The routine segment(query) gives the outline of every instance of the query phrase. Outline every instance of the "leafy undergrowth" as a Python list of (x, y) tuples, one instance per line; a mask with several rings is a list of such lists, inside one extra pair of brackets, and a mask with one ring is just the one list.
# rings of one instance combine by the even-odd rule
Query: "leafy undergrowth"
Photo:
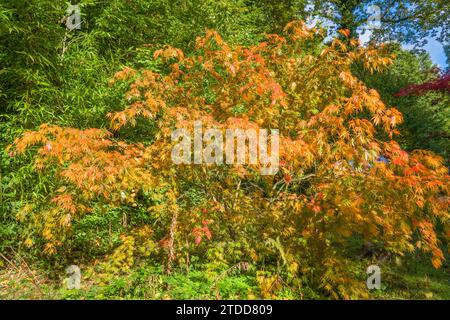
[[(119, 277), (115, 277), (106, 284), (96, 284), (88, 278), (82, 278), (81, 290), (66, 290), (63, 279), (55, 280), (48, 279), (45, 272), (28, 269), (22, 265), (18, 267), (5, 264), (0, 272), (0, 299), (75, 299), (80, 300), (103, 299), (227, 299), (235, 300), (244, 299), (328, 299), (328, 297), (306, 286), (298, 290), (288, 286), (281, 277), (273, 276), (274, 281), (270, 284), (271, 288), (264, 287), (267, 283), (261, 282), (261, 271), (250, 270), (226, 270), (220, 274), (212, 274), (203, 268), (187, 270), (176, 270), (170, 275), (165, 275), (161, 267), (149, 265), (134, 269)], [(381, 289), (370, 292), (369, 299), (450, 299), (449, 263), (445, 263), (441, 269), (435, 270), (424, 257), (409, 257), (402, 260), (398, 259), (380, 264), (382, 271), (382, 282)], [(361, 269), (372, 263), (370, 260), (364, 259), (359, 262)]]
[(395, 265), (387, 266), (384, 271), (382, 282), (382, 288), (371, 295), (376, 299), (427, 299), (450, 300), (450, 266), (448, 262), (443, 265), (439, 270), (435, 269), (422, 259), (409, 261), (399, 266)]

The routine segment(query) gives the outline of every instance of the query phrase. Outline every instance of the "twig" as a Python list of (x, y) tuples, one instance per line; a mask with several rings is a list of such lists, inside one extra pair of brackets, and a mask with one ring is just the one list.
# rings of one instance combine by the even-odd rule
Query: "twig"
[(178, 212), (176, 210), (173, 216), (170, 228), (169, 248), (169, 254), (167, 266), (167, 274), (171, 274), (172, 266), (172, 265), (174, 258), (175, 253), (174, 249), (175, 229), (176, 229)]

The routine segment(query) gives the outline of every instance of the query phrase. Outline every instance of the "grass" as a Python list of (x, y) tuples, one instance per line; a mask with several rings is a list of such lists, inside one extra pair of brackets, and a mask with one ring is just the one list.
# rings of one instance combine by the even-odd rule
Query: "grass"
[[(260, 299), (261, 295), (254, 272), (229, 274), (218, 282), (205, 272), (200, 270), (193, 270), (188, 273), (181, 271), (175, 272), (171, 275), (164, 275), (160, 266), (147, 266), (134, 269), (129, 273), (116, 278), (104, 285), (96, 284), (88, 279), (82, 279), (82, 290), (68, 290), (64, 289), (62, 280), (50, 280), (43, 271), (32, 270), (24, 262), (14, 267), (8, 263), (0, 267), (0, 299), (172, 299)], [(438, 270), (434, 269), (429, 260), (421, 256), (409, 256), (402, 260), (390, 261), (380, 265), (382, 271), (381, 280), (381, 289), (370, 291), (370, 299), (417, 299), (424, 300), (429, 299), (450, 300), (450, 270), (448, 261)], [(276, 299), (300, 299), (298, 293), (288, 287), (284, 287), (274, 294)], [(305, 288), (314, 294), (303, 295), (304, 299), (322, 297), (310, 288)], [(361, 260), (361, 266), (370, 264), (369, 261)]]
[(439, 269), (435, 269), (428, 260), (422, 257), (421, 258), (406, 260), (408, 262), (401, 265), (390, 265), (384, 268), (382, 272), (382, 288), (372, 294), (373, 298), (382, 299), (427, 299), (450, 300), (450, 269), (448, 261)]

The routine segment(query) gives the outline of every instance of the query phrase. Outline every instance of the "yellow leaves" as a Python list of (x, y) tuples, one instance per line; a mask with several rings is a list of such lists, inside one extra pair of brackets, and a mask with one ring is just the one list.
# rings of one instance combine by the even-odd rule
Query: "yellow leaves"
[(365, 69), (371, 73), (378, 72), (383, 70), (393, 62), (394, 55), (390, 54), (381, 46), (379, 48), (375, 48), (371, 47), (367, 48), (360, 48), (358, 55), (358, 59), (362, 62)]
[(291, 274), (295, 275), (297, 272), (299, 268), (299, 264), (298, 263), (294, 261), (295, 262), (290, 263), (288, 266), (288, 272)]
[(51, 229), (47, 228), (45, 228), (42, 233), (43, 237), (47, 240), (51, 240), (53, 238), (53, 234)]
[(337, 114), (340, 110), (340, 106), (336, 105), (330, 105), (326, 107), (323, 111), (324, 114), (333, 115)]
[(249, 254), (251, 259), (256, 262), (257, 261), (259, 260), (259, 257), (255, 250), (250, 250), (250, 253)]
[(64, 193), (67, 189), (67, 187), (65, 186), (63, 186), (59, 188), (55, 191), (59, 193)]
[(384, 123), (384, 127), (386, 132), (389, 133), (389, 134), (391, 138), (394, 132), (393, 129), (399, 124), (403, 122), (403, 117), (401, 113), (395, 108), (391, 108), (386, 110), (382, 118), (382, 122)]
[(290, 236), (294, 235), (294, 234), (296, 231), (297, 230), (293, 227), (291, 226), (286, 228), (282, 231), (282, 234), (285, 236)]
[(157, 245), (153, 239), (154, 231), (148, 226), (146, 225), (136, 229), (131, 232), (135, 239), (136, 254), (139, 254), (145, 257), (147, 257), (151, 254), (157, 250)]
[(148, 227), (143, 227), (145, 228), (135, 230), (129, 235), (121, 235), (119, 239), (123, 242), (119, 246), (115, 248), (113, 252), (107, 256), (95, 266), (95, 269), (91, 271), (89, 278), (98, 283), (103, 284), (107, 283), (116, 276), (128, 273), (134, 264), (136, 258), (140, 255), (147, 256), (151, 251), (155, 250), (155, 243), (148, 238), (144, 237), (149, 236), (153, 233)]
[(31, 212), (33, 208), (34, 207), (30, 204), (26, 204), (21, 208), (19, 209), (16, 215), (16, 219), (21, 222), (24, 222), (26, 218)]
[[(442, 166), (443, 164), (443, 158), (435, 155), (429, 152), (427, 153), (422, 151), (420, 159), (427, 167), (432, 169), (436, 169)], [(418, 154), (417, 152), (416, 155)]]
[(70, 214), (65, 214), (67, 215), (63, 216), (62, 220), (60, 222), (61, 226), (64, 227), (69, 227), (71, 224), (72, 219), (72, 215)]
[(46, 243), (44, 247), (44, 253), (48, 255), (52, 255), (56, 253), (56, 249), (54, 244), (52, 243)]
[(273, 294), (280, 289), (281, 289), (281, 285), (282, 283), (278, 275), (271, 275), (266, 272), (262, 271), (257, 271), (256, 280), (257, 278), (258, 285), (262, 295), (263, 299), (273, 299), (275, 295)]
[(29, 248), (33, 246), (34, 245), (34, 241), (32, 239), (28, 238), (24, 241), (25, 246), (27, 246)]
[(426, 292), (425, 294), (425, 298), (428, 299), (433, 299), (433, 292)]
[(434, 267), (434, 268), (438, 269), (442, 266), (442, 262), (444, 259), (442, 252), (439, 250), (437, 250), (433, 252), (432, 264)]
[(353, 88), (359, 83), (358, 80), (354, 77), (350, 71), (342, 71), (339, 75), (340, 78), (345, 84), (347, 86), (350, 88)]
[(430, 221), (422, 220), (420, 221), (414, 221), (414, 225), (419, 229), (422, 240), (420, 243), (420, 246), (423, 251), (432, 253), (432, 264), (436, 269), (441, 267), (444, 256), (441, 250), (438, 245), (438, 241), (434, 229), (433, 225)]

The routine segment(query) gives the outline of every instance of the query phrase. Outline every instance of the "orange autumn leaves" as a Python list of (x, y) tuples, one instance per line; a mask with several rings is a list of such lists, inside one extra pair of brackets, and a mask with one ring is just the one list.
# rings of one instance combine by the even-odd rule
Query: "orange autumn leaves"
[[(133, 190), (141, 189), (144, 184), (149, 185), (151, 175), (145, 170), (142, 145), (129, 145), (123, 142), (116, 142), (111, 139), (111, 134), (105, 130), (97, 129), (82, 130), (71, 128), (65, 128), (44, 124), (38, 131), (26, 132), (14, 145), (16, 153), (20, 154), (38, 144), (34, 165), (35, 169), (42, 174), (53, 175), (52, 171), (57, 170), (54, 179), (54, 192), (50, 199), (46, 209), (42, 209), (34, 215), (22, 214), (22, 209), (17, 216), (27, 216), (35, 224), (34, 229), (42, 234), (46, 240), (45, 253), (56, 253), (56, 247), (62, 245), (61, 240), (70, 229), (73, 222), (91, 211), (91, 202), (99, 198), (106, 202), (122, 204), (134, 203)], [(35, 202), (36, 208), (41, 204)]]

